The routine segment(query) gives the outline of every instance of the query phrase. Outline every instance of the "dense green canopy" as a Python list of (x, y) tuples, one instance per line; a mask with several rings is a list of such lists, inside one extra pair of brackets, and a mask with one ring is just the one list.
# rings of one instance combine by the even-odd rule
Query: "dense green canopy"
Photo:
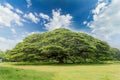
[(110, 49), (111, 49), (109, 45), (105, 42), (97, 39), (87, 34), (83, 33), (81, 33), (73, 32), (67, 29), (61, 28), (49, 32), (41, 33), (36, 33), (29, 36), (24, 39), (23, 42), (18, 43), (15, 47), (15, 48), (11, 50), (6, 52), (7, 55), (6, 56), (7, 60), (12, 61), (49, 61), (62, 63), (69, 62), (74, 62), (72, 63), (79, 62), (91, 62), (103, 60), (107, 60), (111, 59), (111, 54)]

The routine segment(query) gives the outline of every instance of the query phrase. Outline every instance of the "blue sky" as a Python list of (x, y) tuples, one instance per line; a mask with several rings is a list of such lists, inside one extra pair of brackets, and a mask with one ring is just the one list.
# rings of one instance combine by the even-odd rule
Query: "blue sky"
[(44, 32), (53, 30), (59, 28), (67, 28), (77, 32), (84, 32), (107, 42), (112, 46), (115, 47), (120, 48), (120, 41), (120, 26), (119, 19), (120, 21), (119, 15), (120, 17), (119, 6), (119, 0), (112, 1), (110, 0), (0, 0), (0, 49), (2, 50), (11, 49), (26, 36), (37, 32)]

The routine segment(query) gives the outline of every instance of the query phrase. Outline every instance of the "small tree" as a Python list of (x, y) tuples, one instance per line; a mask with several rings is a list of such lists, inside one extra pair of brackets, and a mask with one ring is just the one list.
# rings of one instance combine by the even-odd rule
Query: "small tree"
[(120, 60), (120, 50), (116, 48), (111, 48), (111, 52), (113, 56), (113, 59), (118, 60)]
[(1, 63), (4, 59), (4, 55), (5, 56), (4, 52), (0, 51), (0, 61)]

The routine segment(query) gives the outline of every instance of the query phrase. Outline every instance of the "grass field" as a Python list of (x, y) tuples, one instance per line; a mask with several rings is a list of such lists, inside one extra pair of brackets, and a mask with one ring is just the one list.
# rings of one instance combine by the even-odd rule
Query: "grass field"
[(1, 65), (0, 63), (0, 80), (120, 80), (120, 63), (108, 64), (98, 64), (80, 65), (76, 64), (76, 65), (71, 64), (63, 65), (58, 64), (54, 65), (11, 65), (7, 63), (6, 65), (6, 63), (2, 63)]

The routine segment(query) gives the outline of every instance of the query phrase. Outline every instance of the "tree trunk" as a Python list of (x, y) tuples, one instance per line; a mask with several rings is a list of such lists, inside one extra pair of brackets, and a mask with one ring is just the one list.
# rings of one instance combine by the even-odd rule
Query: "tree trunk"
[(58, 59), (59, 63), (64, 63), (64, 59), (59, 59), (59, 61)]

